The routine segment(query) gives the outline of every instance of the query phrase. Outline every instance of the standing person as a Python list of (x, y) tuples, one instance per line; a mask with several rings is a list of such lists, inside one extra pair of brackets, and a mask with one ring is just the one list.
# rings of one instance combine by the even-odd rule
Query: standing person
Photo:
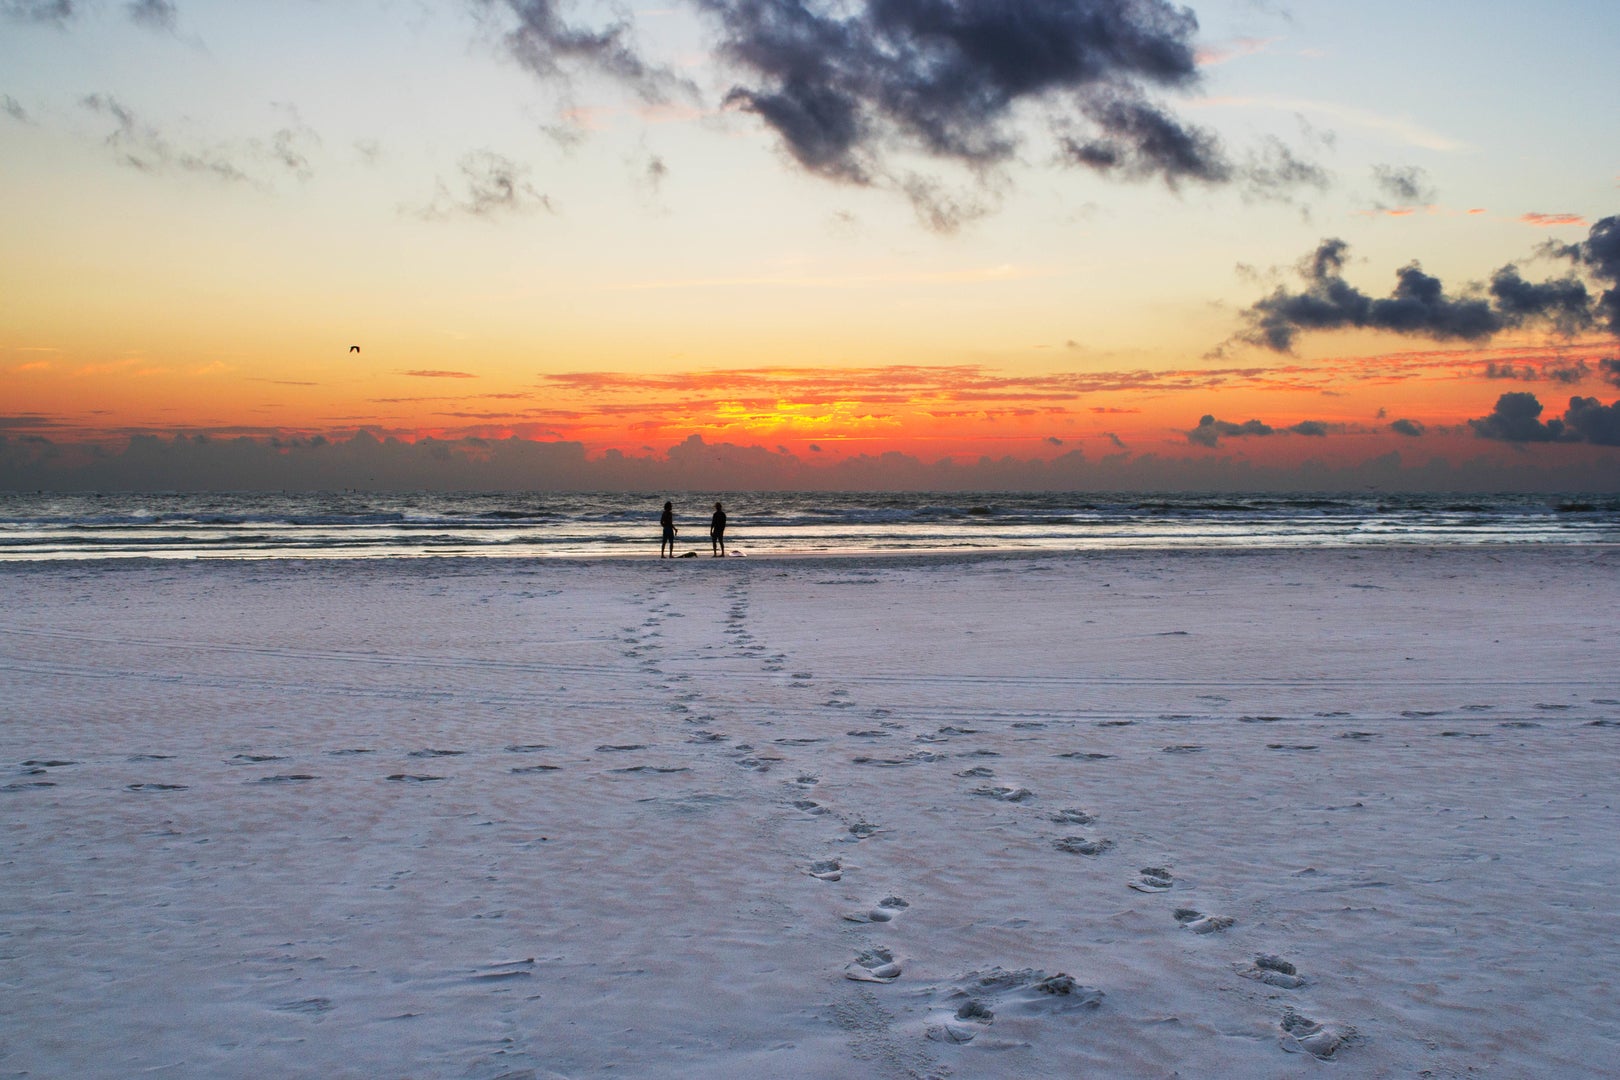
[(713, 557), (723, 557), (725, 553), (724, 533), (727, 522), (727, 517), (720, 502), (715, 502), (714, 513), (711, 520), (711, 527), (710, 532), (712, 553)]
[(666, 500), (660, 520), (662, 535), (660, 546), (660, 558), (666, 557), (665, 553), (667, 547), (668, 557), (674, 558), (674, 545), (677, 531), (674, 522), (672, 502)]

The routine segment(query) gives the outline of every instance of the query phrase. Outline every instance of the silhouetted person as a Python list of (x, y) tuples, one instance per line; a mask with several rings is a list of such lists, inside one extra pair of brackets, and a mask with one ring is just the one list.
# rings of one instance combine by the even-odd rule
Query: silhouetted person
[(725, 552), (724, 533), (727, 522), (727, 517), (720, 502), (716, 502), (710, 528), (712, 555), (716, 557), (724, 556)]
[(677, 531), (675, 527), (672, 502), (666, 500), (660, 520), (662, 531), (662, 537), (660, 547), (660, 558), (665, 558), (667, 549), (667, 557), (674, 557), (674, 545)]

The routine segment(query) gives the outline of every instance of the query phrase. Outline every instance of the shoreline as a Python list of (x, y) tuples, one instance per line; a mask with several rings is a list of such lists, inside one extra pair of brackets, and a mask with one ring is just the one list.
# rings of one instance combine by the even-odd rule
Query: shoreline
[[(1260, 545), (1226, 544), (1149, 544), (1060, 550), (1023, 547), (985, 547), (917, 550), (891, 549), (830, 552), (807, 551), (735, 552), (724, 558), (731, 565), (743, 560), (757, 564), (822, 562), (838, 564), (868, 560), (889, 565), (911, 560), (931, 564), (955, 562), (1097, 560), (1159, 556), (1259, 558), (1338, 554), (1376, 557), (1379, 552), (1402, 553), (1420, 552), (1501, 554), (1507, 552), (1612, 554), (1620, 551), (1620, 541), (1461, 541), (1445, 543), (1380, 540), (1373, 542), (1292, 544), (1283, 542)], [(528, 566), (588, 567), (631, 565), (641, 562), (719, 561), (707, 553), (661, 559), (655, 554), (606, 552), (599, 556), (424, 553), (285, 555), (94, 555), (82, 557), (0, 558), (0, 575), (14, 568), (83, 567), (110, 569), (115, 567), (150, 568), (200, 564), (307, 565), (435, 564), (506, 569)]]

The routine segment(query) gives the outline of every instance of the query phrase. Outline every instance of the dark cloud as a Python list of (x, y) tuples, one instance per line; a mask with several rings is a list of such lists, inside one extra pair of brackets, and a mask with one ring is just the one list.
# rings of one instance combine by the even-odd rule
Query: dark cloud
[(1491, 414), (1483, 418), (1469, 420), (1469, 425), (1479, 437), (1515, 443), (1556, 441), (1563, 436), (1563, 423), (1556, 419), (1544, 423), (1539, 419), (1544, 408), (1534, 394), (1527, 392), (1510, 392), (1500, 396)]
[(1064, 440), (1055, 436), (1048, 436), (1045, 441), (1054, 446), (1060, 446), (1064, 445)]
[(1252, 151), (1240, 173), (1244, 192), (1252, 198), (1286, 200), (1291, 192), (1302, 187), (1324, 190), (1331, 184), (1331, 176), (1319, 165), (1300, 158), (1281, 140), (1272, 135), (1261, 141), (1259, 149)]
[(1395, 433), (1409, 437), (1422, 437), (1426, 431), (1425, 426), (1420, 422), (1408, 419), (1397, 419), (1389, 424), (1389, 429)]
[(1299, 422), (1287, 428), (1287, 431), (1304, 436), (1323, 437), (1329, 433), (1329, 428), (1326, 423), (1319, 421), (1307, 421)]
[(1183, 123), (1145, 95), (1150, 88), (1188, 89), (1198, 80), (1193, 44), (1198, 22), (1190, 10), (1158, 0), (859, 0), (841, 5), (814, 5), (796, 0), (694, 0), (719, 25), (722, 54), (743, 76), (725, 100), (756, 115), (780, 136), (787, 151), (802, 167), (831, 178), (866, 184), (887, 173), (887, 159), (893, 151), (913, 151), (978, 169), (1010, 159), (1020, 145), (1013, 114), (1024, 106), (1038, 106), (1068, 125), (1058, 143), (1071, 162), (1122, 175), (1218, 181), (1230, 175), (1214, 137)]
[(1596, 305), (1598, 317), (1604, 320), (1612, 333), (1620, 334), (1620, 214), (1599, 220), (1591, 227), (1587, 240), (1575, 246), (1580, 262), (1589, 268), (1594, 277), (1611, 285), (1599, 298)]
[(1198, 426), (1186, 433), (1189, 443), (1213, 448), (1219, 445), (1219, 438), (1224, 437), (1270, 436), (1275, 429), (1256, 419), (1249, 420), (1241, 424), (1218, 420), (1212, 415), (1207, 414), (1200, 418)]
[(288, 118), (288, 123), (273, 133), (270, 140), (269, 150), (271, 159), (301, 180), (308, 180), (314, 175), (309, 156), (320, 146), (321, 141), (318, 134), (302, 121), (296, 109), (285, 105), (282, 109)]
[(643, 61), (630, 39), (630, 23), (621, 21), (601, 28), (590, 29), (568, 23), (563, 17), (555, 0), (476, 0), (480, 6), (505, 8), (516, 18), (516, 26), (505, 34), (505, 43), (514, 59), (541, 78), (564, 78), (572, 66), (600, 70), (636, 88), (647, 100), (661, 100), (678, 81), (670, 74)]
[(88, 111), (111, 120), (116, 127), (104, 139), (118, 163), (153, 175), (175, 171), (203, 175), (234, 183), (248, 183), (265, 189), (277, 169), (286, 170), (302, 181), (313, 177), (311, 158), (322, 144), (319, 135), (301, 120), (294, 107), (277, 106), (288, 120), (266, 140), (257, 138), (209, 145), (193, 139), (190, 145), (181, 145), (113, 96), (99, 93), (83, 97), (79, 103)]
[(79, 6), (74, 0), (0, 0), (0, 15), (19, 21), (28, 22), (45, 22), (64, 23), (76, 16)]
[(150, 29), (173, 32), (177, 27), (177, 10), (175, 4), (167, 0), (133, 0), (125, 6), (129, 17), (138, 24)]
[(1564, 418), (1565, 429), (1575, 434), (1581, 441), (1604, 446), (1620, 446), (1620, 400), (1606, 407), (1595, 397), (1571, 397)]
[(1609, 406), (1592, 397), (1571, 397), (1563, 417), (1541, 421), (1543, 406), (1533, 393), (1514, 392), (1501, 395), (1490, 415), (1469, 421), (1469, 425), (1479, 437), (1514, 443), (1549, 442), (1582, 442), (1603, 446), (1620, 446), (1620, 400)]
[(37, 413), (0, 415), (0, 431), (24, 429), (34, 430), (43, 429), (65, 428), (74, 426), (59, 418)]
[(669, 168), (661, 156), (653, 155), (648, 158), (643, 171), (643, 176), (648, 186), (655, 191), (661, 189), (663, 182), (669, 174)]
[(1584, 283), (1572, 277), (1533, 283), (1521, 278), (1518, 268), (1510, 264), (1499, 269), (1491, 278), (1489, 291), (1506, 326), (1518, 325), (1529, 320), (1544, 319), (1562, 333), (1571, 334), (1590, 327), (1593, 321), (1590, 296)]
[(965, 193), (952, 191), (942, 184), (919, 174), (910, 174), (899, 183), (900, 190), (906, 195), (920, 223), (932, 231), (943, 234), (955, 233), (964, 225), (987, 215), (992, 208), (989, 203)]
[(1129, 94), (1103, 96), (1083, 104), (1082, 111), (1097, 129), (1095, 134), (1087, 138), (1063, 137), (1059, 146), (1068, 162), (1102, 173), (1118, 175), (1128, 179), (1162, 178), (1172, 189), (1185, 179), (1215, 184), (1230, 182), (1234, 171), (1217, 138), (1209, 132), (1183, 123), (1150, 101)]
[(488, 150), (477, 150), (464, 155), (459, 162), (460, 190), (454, 191), (441, 179), (434, 201), (417, 211), (418, 216), (431, 220), (461, 215), (488, 217), (504, 214), (517, 214), (553, 209), (550, 199), (529, 182), (530, 167)]
[(20, 103), (10, 95), (0, 96), (0, 112), (21, 123), (32, 123), (31, 117)]
[(1483, 370), (1484, 377), (1489, 380), (1504, 380), (1535, 381), (1540, 377), (1535, 369), (1527, 365), (1518, 368), (1510, 361), (1498, 362), (1489, 360)]
[[(499, 491), (862, 490), (916, 491), (1310, 491), (1341, 490), (1614, 492), (1614, 454), (1600, 447), (1579, 455), (1478, 455), (1457, 464), (1426, 454), (1422, 463), (1407, 463), (1398, 452), (1362, 462), (1331, 463), (1316, 459), (1292, 466), (1268, 466), (1237, 455), (1200, 453), (1184, 457), (1115, 452), (1093, 460), (1077, 449), (1043, 457), (926, 461), (906, 453), (823, 455), (817, 443), (804, 454), (690, 438), (662, 451), (646, 445), (635, 455), (614, 449), (590, 456), (583, 444), (537, 433), (414, 439), (352, 427), (325, 432), (130, 433), (116, 444), (57, 442), (39, 432), (0, 433), (0, 490), (317, 491), (353, 487), (384, 491), (461, 490)], [(1598, 413), (1584, 406), (1576, 414), (1595, 419)]]
[(1440, 279), (1426, 273), (1414, 262), (1396, 271), (1396, 285), (1388, 297), (1372, 297), (1344, 280), (1349, 245), (1338, 239), (1326, 239), (1298, 268), (1305, 287), (1295, 292), (1281, 286), (1242, 313), (1247, 326), (1236, 339), (1284, 353), (1290, 351), (1299, 332), (1353, 328), (1382, 330), (1440, 340), (1484, 341), (1500, 331), (1541, 324), (1568, 335), (1602, 322), (1620, 334), (1620, 217), (1610, 217), (1594, 225), (1588, 241), (1542, 248), (1543, 253), (1573, 260), (1593, 278), (1614, 285), (1594, 300), (1585, 283), (1573, 275), (1535, 283), (1524, 279), (1515, 265), (1504, 266), (1493, 274), (1488, 286), (1467, 285), (1460, 295), (1449, 295)]
[(1544, 366), (1542, 370), (1543, 377), (1562, 384), (1574, 384), (1586, 380), (1591, 374), (1591, 367), (1583, 360), (1578, 359), (1570, 362), (1552, 363)]
[(204, 175), (231, 182), (246, 182), (250, 178), (229, 155), (213, 148), (186, 149), (175, 146), (155, 127), (140, 120), (134, 112), (110, 95), (92, 94), (81, 99), (81, 104), (91, 112), (110, 118), (117, 125), (104, 141), (119, 163), (144, 172), (155, 173), (174, 169)]
[(1544, 380), (1566, 384), (1574, 384), (1584, 381), (1592, 375), (1592, 367), (1584, 360), (1579, 358), (1568, 361), (1547, 361), (1538, 369), (1527, 363), (1517, 367), (1510, 361), (1488, 361), (1482, 373), (1486, 379), (1497, 380), (1538, 381)]
[(1603, 380), (1620, 387), (1620, 359), (1608, 358), (1599, 361), (1599, 370)]
[(1391, 200), (1398, 207), (1433, 204), (1438, 196), (1428, 179), (1426, 171), (1416, 166), (1395, 166), (1379, 164), (1372, 167), (1373, 178), (1381, 193)]

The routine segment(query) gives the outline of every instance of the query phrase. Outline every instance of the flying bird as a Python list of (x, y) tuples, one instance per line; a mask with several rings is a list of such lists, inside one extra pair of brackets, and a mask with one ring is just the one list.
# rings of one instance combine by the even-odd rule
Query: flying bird
[(360, 347), (357, 345), (351, 345), (349, 351), (352, 353), (356, 353), (360, 352)]

